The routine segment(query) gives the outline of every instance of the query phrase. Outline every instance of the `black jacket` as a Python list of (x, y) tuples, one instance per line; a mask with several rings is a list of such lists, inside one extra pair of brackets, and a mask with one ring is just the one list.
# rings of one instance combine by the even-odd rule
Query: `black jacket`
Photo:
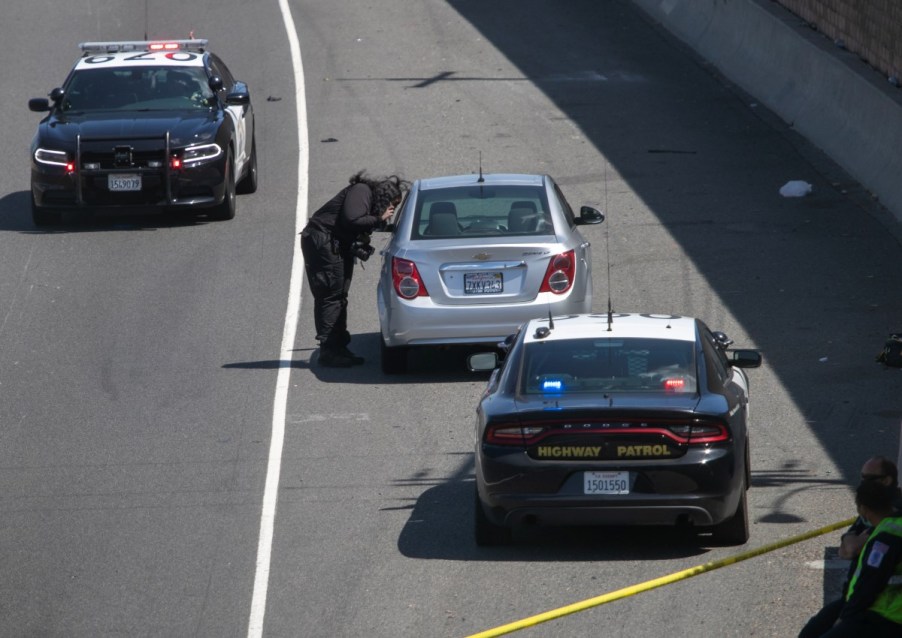
[(370, 210), (372, 203), (373, 192), (368, 185), (362, 183), (358, 183), (346, 187), (314, 213), (309, 220), (305, 231), (314, 230), (329, 234), (333, 239), (338, 241), (341, 249), (347, 249), (360, 233), (369, 233), (382, 222), (379, 215), (373, 215)]

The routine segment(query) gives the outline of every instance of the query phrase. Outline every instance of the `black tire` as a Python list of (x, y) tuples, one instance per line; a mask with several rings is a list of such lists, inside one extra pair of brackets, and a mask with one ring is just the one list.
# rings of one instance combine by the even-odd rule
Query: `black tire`
[(247, 173), (243, 179), (237, 184), (237, 192), (240, 194), (250, 194), (256, 192), (258, 185), (257, 155), (256, 151), (255, 133), (252, 143), (251, 155), (249, 160)]
[(729, 518), (712, 529), (713, 540), (720, 545), (730, 546), (743, 545), (748, 542), (750, 534), (749, 529), (749, 523), (747, 499), (747, 490), (743, 488), (736, 512)]
[(37, 206), (32, 195), (31, 204), (31, 210), (33, 225), (41, 227), (59, 224), (61, 221), (61, 212), (57, 210)]
[(475, 496), (474, 527), (474, 535), (475, 541), (478, 546), (493, 546), (508, 545), (512, 543), (513, 538), (511, 529), (494, 523), (486, 516), (478, 493), (478, 489), (474, 489)]
[(209, 217), (218, 220), (230, 220), (234, 218), (237, 210), (237, 199), (232, 150), (230, 148), (226, 156), (225, 169), (225, 193), (222, 203), (211, 210)]
[(382, 339), (380, 339), (380, 355), (382, 372), (386, 374), (404, 374), (407, 370), (407, 347), (387, 347)]

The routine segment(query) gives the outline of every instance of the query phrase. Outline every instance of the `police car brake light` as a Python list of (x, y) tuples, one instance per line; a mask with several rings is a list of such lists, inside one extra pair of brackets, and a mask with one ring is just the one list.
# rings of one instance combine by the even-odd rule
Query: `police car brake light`
[(547, 429), (543, 426), (533, 426), (523, 427), (516, 425), (507, 424), (503, 425), (499, 424), (498, 426), (492, 426), (488, 428), (485, 435), (487, 443), (498, 445), (522, 445), (526, 444), (540, 435)]
[(729, 440), (729, 432), (725, 426), (719, 423), (690, 423), (692, 424), (668, 425), (667, 429), (688, 444), (700, 444), (722, 442)]
[(694, 424), (689, 437), (690, 444), (721, 442), (729, 439), (729, 434), (727, 430), (724, 426), (717, 424)]

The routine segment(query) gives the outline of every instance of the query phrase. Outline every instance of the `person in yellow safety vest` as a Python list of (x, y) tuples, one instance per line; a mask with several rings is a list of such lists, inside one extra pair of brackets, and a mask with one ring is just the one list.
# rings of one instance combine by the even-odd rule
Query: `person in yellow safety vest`
[(823, 635), (824, 638), (866, 637), (871, 638), (899, 638), (902, 634), (902, 517), (896, 516), (893, 506), (895, 494), (891, 488), (874, 481), (863, 481), (856, 490), (856, 503), (859, 515), (871, 524), (874, 528), (858, 558), (856, 569), (850, 581), (845, 601), (837, 624)]
[[(850, 561), (848, 573), (842, 587), (842, 595), (826, 605), (815, 615), (811, 617), (799, 634), (797, 638), (818, 638), (831, 629), (836, 623), (845, 604), (849, 583), (854, 573), (862, 549), (873, 531), (871, 524), (859, 516), (852, 525), (841, 537), (838, 553), (839, 558)], [(861, 482), (870, 481), (879, 483), (892, 489), (894, 494), (894, 516), (902, 516), (902, 493), (898, 485), (898, 470), (896, 464), (886, 457), (878, 455), (869, 458), (862, 466), (860, 476)]]

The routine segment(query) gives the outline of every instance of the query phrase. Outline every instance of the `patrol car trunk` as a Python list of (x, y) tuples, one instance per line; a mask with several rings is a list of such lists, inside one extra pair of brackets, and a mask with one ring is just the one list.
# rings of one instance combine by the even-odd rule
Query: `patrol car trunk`
[(590, 401), (583, 398), (552, 400), (518, 401), (517, 415), (523, 434), (523, 445), (531, 458), (540, 461), (584, 460), (589, 461), (638, 461), (654, 459), (674, 459), (684, 456), (691, 446), (729, 440), (729, 430), (721, 420), (696, 413), (698, 397), (664, 396), (611, 395), (607, 398), (597, 397)]

